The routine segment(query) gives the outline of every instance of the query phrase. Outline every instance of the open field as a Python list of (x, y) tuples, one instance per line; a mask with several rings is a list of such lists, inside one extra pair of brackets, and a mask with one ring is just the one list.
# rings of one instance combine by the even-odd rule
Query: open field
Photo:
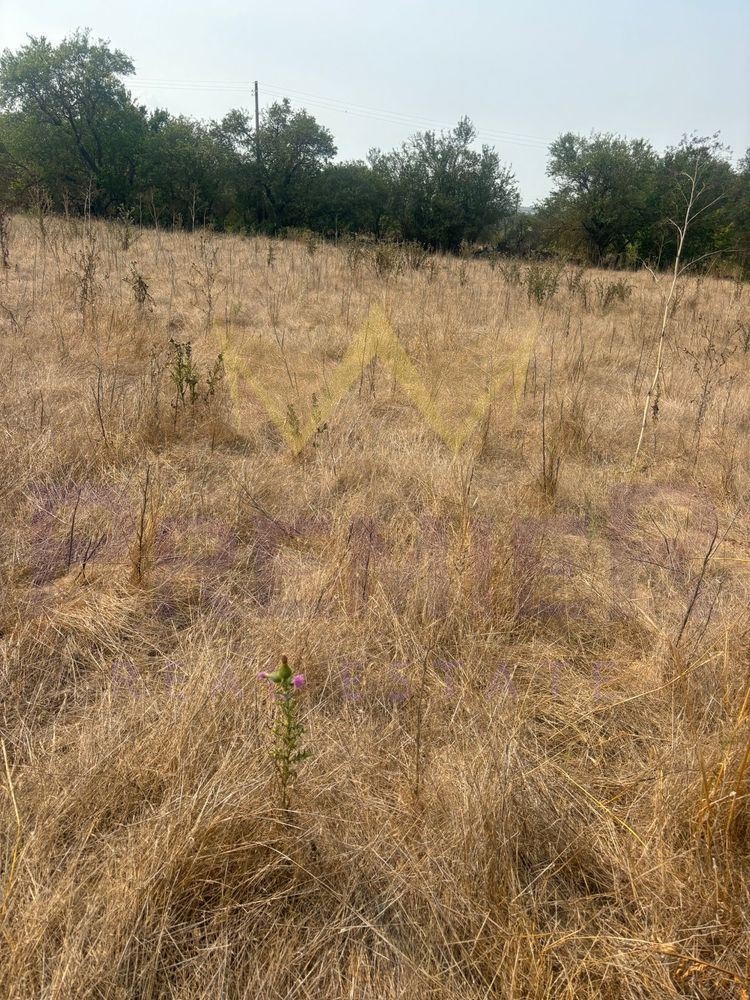
[[(517, 998), (746, 997), (750, 972), (750, 477), (748, 473), (750, 288), (729, 281), (686, 276), (669, 315), (663, 385), (633, 463), (669, 278), (493, 260), (428, 257), (394, 248), (134, 230), (62, 219), (15, 218), (0, 290), (0, 646), (3, 692), (0, 993), (7, 998)], [(309, 752), (282, 810), (271, 761), (271, 687), (256, 678), (284, 653), (308, 681), (298, 694)]]

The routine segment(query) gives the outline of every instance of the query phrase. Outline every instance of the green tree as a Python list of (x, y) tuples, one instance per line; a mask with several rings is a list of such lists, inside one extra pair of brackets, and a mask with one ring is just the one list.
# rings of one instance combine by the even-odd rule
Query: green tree
[(746, 276), (750, 274), (750, 148), (738, 165), (730, 198), (730, 204), (733, 209), (733, 219), (734, 235), (737, 258)]
[(134, 73), (133, 62), (120, 50), (112, 50), (105, 41), (91, 42), (88, 32), (77, 32), (54, 47), (43, 37), (29, 37), (29, 42), (15, 53), (6, 49), (0, 59), (0, 107), (4, 111), (2, 142), (18, 176), (32, 176), (46, 185), (58, 206), (66, 195), (79, 203), (90, 195), (92, 210), (101, 211), (129, 201), (134, 187), (139, 153), (145, 130), (145, 110), (135, 105), (120, 79)]
[(230, 111), (221, 122), (213, 125), (213, 135), (235, 156), (232, 182), (236, 192), (238, 208), (247, 224), (273, 232), (285, 227), (306, 225), (313, 207), (312, 194), (318, 177), (337, 152), (331, 133), (306, 111), (294, 109), (288, 99), (273, 103), (263, 111), (257, 136), (248, 112), (239, 108)]
[[(312, 184), (324, 166), (332, 160), (337, 150), (331, 133), (304, 110), (295, 110), (288, 99), (273, 103), (263, 112), (257, 139), (260, 151), (259, 165), (253, 161), (255, 183), (261, 194), (258, 209), (258, 222), (274, 230), (282, 227), (303, 225), (309, 212), (309, 196)], [(255, 143), (254, 134), (251, 141)]]
[(370, 155), (371, 166), (385, 181), (388, 192), (388, 214), (395, 229), (405, 239), (417, 241), (429, 247), (450, 250), (458, 248), (462, 241), (475, 241), (492, 236), (499, 225), (516, 210), (519, 201), (513, 173), (502, 165), (494, 149), (484, 145), (479, 152), (472, 146), (477, 135), (469, 119), (463, 118), (452, 131), (438, 133), (428, 131), (416, 134), (399, 149), (387, 154), (374, 149)]
[(305, 224), (329, 237), (343, 232), (370, 234), (377, 237), (381, 236), (387, 195), (387, 185), (383, 176), (370, 168), (365, 162), (358, 161), (328, 165), (317, 175), (311, 188), (309, 213)]
[(139, 194), (144, 204), (144, 217), (163, 224), (178, 225), (192, 228), (206, 224), (223, 224), (235, 207), (236, 198), (233, 183), (236, 154), (216, 136), (215, 129), (200, 122), (182, 116), (174, 117), (161, 109), (150, 116), (138, 169)]
[(608, 134), (594, 134), (589, 138), (566, 133), (553, 142), (550, 149), (547, 173), (555, 182), (555, 190), (539, 207), (545, 242), (557, 249), (600, 265), (610, 258), (622, 263), (628, 252), (642, 256), (649, 241), (649, 231), (659, 217), (658, 158), (648, 143), (642, 139), (630, 140)]
[(678, 146), (669, 148), (664, 154), (660, 174), (660, 208), (661, 222), (657, 229), (660, 246), (662, 263), (669, 263), (674, 259), (677, 243), (676, 229), (670, 221), (683, 216), (689, 179), (697, 168), (696, 212), (686, 235), (682, 257), (685, 263), (705, 263), (724, 254), (730, 255), (736, 252), (737, 228), (735, 222), (737, 205), (731, 196), (738, 180), (728, 157), (728, 152), (715, 135), (708, 137), (689, 136), (684, 138)]

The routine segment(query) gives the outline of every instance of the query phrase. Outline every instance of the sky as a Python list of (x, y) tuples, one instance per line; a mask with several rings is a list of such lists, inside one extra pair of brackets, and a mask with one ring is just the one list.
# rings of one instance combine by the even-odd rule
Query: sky
[(133, 0), (105, 3), (98, 0), (0, 0), (0, 47), (15, 49), (24, 43), (27, 34), (44, 35), (54, 43), (81, 26), (131, 56), (137, 72), (127, 85), (143, 104), (201, 118), (220, 118), (232, 107), (252, 108), (252, 80), (259, 80), (261, 106), (286, 95), (333, 131), (341, 159), (364, 158), (371, 147), (391, 149), (419, 129), (452, 127), (465, 114), (475, 123), (479, 141), (494, 146), (516, 174), (523, 204), (531, 204), (551, 190), (546, 174), (547, 146), (559, 133), (603, 131), (649, 139), (658, 150), (677, 143), (684, 133), (720, 134), (738, 157), (750, 146), (750, 3), (745, 0), (525, 0), (464, 0), (460, 4), (437, 0), (357, 2), (340, 0), (244, 0)]

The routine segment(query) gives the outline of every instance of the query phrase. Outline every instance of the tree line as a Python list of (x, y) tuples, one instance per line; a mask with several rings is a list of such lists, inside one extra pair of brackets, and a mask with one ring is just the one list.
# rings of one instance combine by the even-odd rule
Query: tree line
[(491, 146), (476, 147), (476, 131), (467, 117), (449, 132), (420, 131), (390, 153), (373, 148), (365, 161), (337, 162), (334, 135), (305, 110), (294, 108), (286, 98), (263, 109), (258, 128), (246, 110), (234, 108), (220, 121), (206, 122), (146, 108), (134, 100), (124, 83), (135, 69), (128, 55), (79, 31), (54, 47), (45, 37), (30, 37), (26, 45), (0, 56), (0, 178), (5, 208), (42, 204), (51, 210), (133, 218), (144, 224), (188, 227), (209, 226), (230, 231), (279, 233), (305, 228), (329, 237), (353, 234), (416, 242), (428, 248), (450, 251), (477, 244), (511, 254), (553, 254), (600, 265), (669, 264), (677, 250), (673, 219), (680, 215), (685, 177), (700, 168), (700, 205), (685, 248), (685, 257), (707, 261), (720, 257), (750, 271), (750, 152), (735, 166), (717, 137), (689, 137), (660, 155), (646, 140), (629, 140), (611, 134), (563, 135), (550, 145), (548, 168), (554, 191), (531, 210), (522, 210), (515, 176)]

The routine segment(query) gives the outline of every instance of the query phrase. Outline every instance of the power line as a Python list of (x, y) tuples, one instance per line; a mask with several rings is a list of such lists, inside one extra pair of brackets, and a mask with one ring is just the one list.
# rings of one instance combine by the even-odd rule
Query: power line
[[(347, 102), (334, 98), (328, 98), (292, 88), (280, 88), (271, 84), (261, 83), (262, 87), (274, 97), (290, 95), (316, 107), (332, 112), (366, 118), (385, 123), (413, 127), (433, 126), (443, 128), (451, 128), (452, 124), (418, 115), (392, 111)], [(145, 89), (158, 89), (188, 92), (207, 91), (214, 93), (247, 93), (251, 82), (154, 79), (137, 77), (133, 81)], [(515, 132), (477, 127), (477, 136), (501, 143), (508, 143), (545, 150), (552, 139)]]
[[(335, 99), (325, 98), (288, 88), (286, 90), (264, 83), (265, 89), (277, 95), (291, 94), (318, 106), (326, 107), (330, 110), (361, 115), (365, 117), (372, 117), (398, 124), (415, 124), (423, 127), (427, 125), (448, 128), (453, 126), (449, 123), (416, 115), (392, 112), (344, 102)], [(478, 134), (495, 138), (502, 141), (542, 147), (546, 148), (552, 140), (515, 132), (481, 128), (477, 128)]]
[[(272, 96), (284, 96), (288, 94), (301, 97), (305, 102), (329, 111), (354, 115), (393, 124), (422, 127), (432, 125), (444, 128), (452, 127), (449, 123), (420, 116), (388, 111), (348, 103), (334, 99), (320, 97), (290, 88), (282, 89), (269, 84), (263, 84), (264, 89), (271, 92)], [(172, 90), (246, 93), (249, 84), (227, 83), (216, 81), (185, 81), (149, 80), (139, 77), (136, 82), (149, 89), (154, 88)], [(546, 148), (551, 140), (519, 133), (480, 128), (477, 135), (503, 142), (508, 142), (538, 148)]]
[[(290, 93), (290, 94), (334, 104), (344, 105), (349, 108), (378, 113), (444, 127), (449, 127), (447, 123), (423, 116), (385, 110), (324, 97), (303, 91), (295, 90), (291, 88), (281, 88), (264, 82), (264, 87), (269, 90), (281, 93)], [(530, 141), (537, 141), (546, 143), (552, 140), (542, 137), (528, 135), (512, 131), (503, 130), (483, 129), (484, 132), (489, 134), (490, 132), (510, 138), (518, 138)]]

